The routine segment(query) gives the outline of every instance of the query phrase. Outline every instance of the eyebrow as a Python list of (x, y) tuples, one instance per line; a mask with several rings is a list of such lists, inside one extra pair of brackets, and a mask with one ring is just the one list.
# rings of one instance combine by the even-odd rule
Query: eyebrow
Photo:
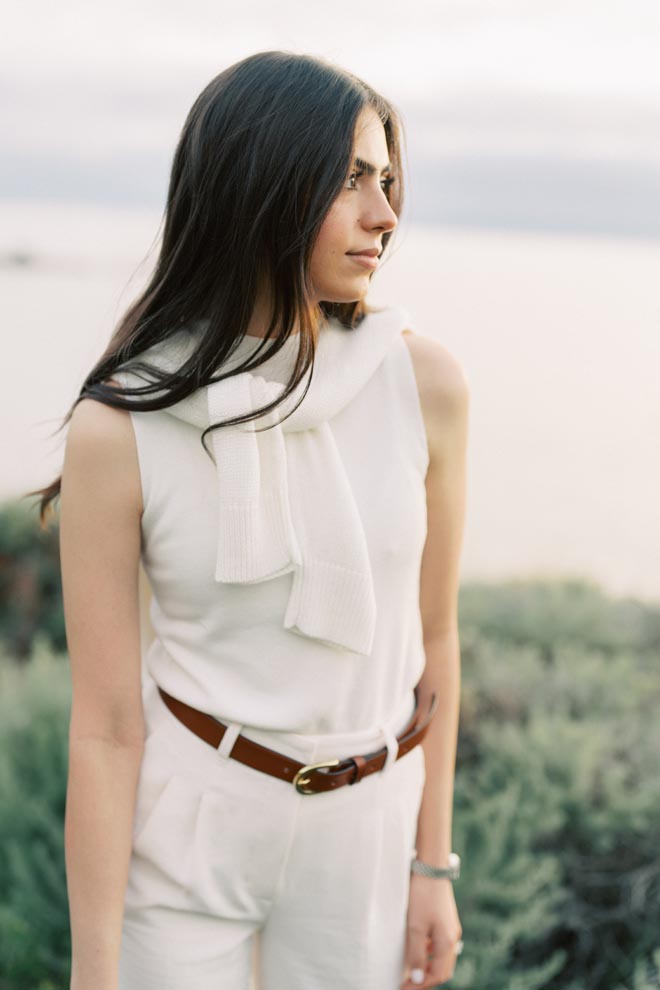
[[(377, 173), (377, 168), (372, 164), (357, 156), (354, 161), (354, 165), (359, 169), (363, 171), (368, 175), (372, 175)], [(381, 174), (387, 172), (391, 171), (392, 165), (389, 161), (382, 170)]]

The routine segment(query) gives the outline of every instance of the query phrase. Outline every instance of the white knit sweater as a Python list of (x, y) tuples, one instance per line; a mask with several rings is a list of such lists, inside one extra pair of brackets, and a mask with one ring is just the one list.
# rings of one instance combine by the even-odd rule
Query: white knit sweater
[[(280, 423), (299, 400), (308, 382), (309, 371), (291, 395), (272, 412), (253, 421), (212, 431), (208, 436), (216, 467), (218, 519), (215, 581), (254, 584), (294, 571), (283, 628), (365, 656), (371, 653), (376, 625), (376, 595), (363, 526), (328, 420), (339, 413), (363, 388), (410, 320), (407, 310), (397, 307), (368, 314), (353, 332), (330, 320), (322, 326), (317, 346), (311, 383), (302, 404)], [(209, 385), (168, 408), (166, 412), (203, 430), (211, 424), (260, 408), (282, 394), (300, 342), (296, 334), (288, 339), (281, 351), (262, 366), (272, 372), (265, 378), (257, 368)], [(167, 342), (156, 344), (141, 354), (140, 358), (168, 371), (176, 370), (197, 344), (199, 323), (183, 329)], [(261, 343), (260, 338), (244, 337), (225, 365), (232, 367), (241, 362)], [(118, 371), (114, 376), (121, 384), (139, 385), (150, 379), (132, 372)], [(273, 368), (282, 373), (271, 381)]]

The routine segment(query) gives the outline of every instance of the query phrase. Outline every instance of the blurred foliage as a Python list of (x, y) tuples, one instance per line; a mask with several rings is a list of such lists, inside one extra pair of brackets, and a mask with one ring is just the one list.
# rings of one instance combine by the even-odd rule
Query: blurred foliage
[(68, 717), (70, 706), (70, 683), (66, 658), (52, 655), (46, 639), (36, 638), (30, 664), (18, 666), (3, 654), (0, 667), (0, 892), (0, 990), (67, 990), (69, 985), (70, 941), (63, 834), (68, 753)]
[(599, 650), (609, 655), (625, 649), (657, 658), (660, 653), (660, 605), (656, 602), (646, 602), (630, 596), (613, 598), (605, 594), (597, 582), (585, 578), (535, 579), (529, 577), (503, 581), (496, 584), (474, 581), (462, 587), (460, 599), (461, 628), (475, 628), (491, 642), (509, 646), (533, 646), (545, 661), (551, 662), (557, 650), (565, 646)]
[[(660, 607), (630, 599), (609, 599), (595, 583), (569, 580), (463, 584), (459, 604), (462, 668), (462, 698), (455, 787), (453, 846), (463, 859), (462, 876), (454, 887), (466, 944), (449, 987), (455, 990), (652, 990), (660, 987), (660, 740), (658, 660), (660, 656)], [(33, 616), (29, 655), (18, 665), (6, 645), (0, 672), (0, 990), (68, 990), (70, 953), (63, 838), (71, 680), (65, 652), (53, 648), (53, 616), (61, 606), (57, 582), (41, 585), (48, 607)], [(4, 514), (2, 552), (20, 558), (31, 537), (25, 516)], [(57, 558), (48, 542), (39, 549), (44, 575)], [(3, 571), (3, 617), (9, 608)], [(51, 617), (39, 628), (40, 615)]]
[(0, 647), (18, 660), (27, 660), (32, 652), (35, 636), (45, 637), (56, 652), (66, 650), (66, 641), (62, 601), (59, 549), (59, 526), (52, 522), (45, 530), (40, 527), (36, 502), (16, 501), (12, 499), (0, 504)]
[[(455, 890), (466, 946), (450, 985), (457, 990), (486, 987), (490, 990), (637, 990), (660, 986), (660, 777), (658, 773), (660, 681), (657, 675), (660, 608), (631, 601), (611, 601), (592, 583), (569, 580), (466, 585), (461, 589), (460, 618), (463, 679), (454, 807), (454, 847), (464, 858), (464, 870)], [(612, 615), (619, 617), (614, 648), (607, 638), (614, 625)], [(539, 629), (539, 643), (534, 643), (530, 613)], [(547, 596), (548, 616), (541, 604)]]

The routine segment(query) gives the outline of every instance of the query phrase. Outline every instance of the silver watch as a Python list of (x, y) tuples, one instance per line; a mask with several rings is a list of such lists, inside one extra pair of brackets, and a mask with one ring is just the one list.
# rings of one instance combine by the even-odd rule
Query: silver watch
[(415, 857), (412, 861), (411, 868), (411, 872), (434, 878), (448, 878), (453, 881), (458, 879), (460, 875), (460, 869), (461, 863), (460, 856), (454, 852), (450, 852), (448, 858), (448, 867), (435, 867), (425, 863)]

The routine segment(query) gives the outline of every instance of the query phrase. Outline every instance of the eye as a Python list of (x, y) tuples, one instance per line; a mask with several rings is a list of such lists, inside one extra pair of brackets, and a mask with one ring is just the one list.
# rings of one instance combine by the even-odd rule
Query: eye
[[(381, 186), (386, 194), (387, 193), (391, 185), (396, 181), (394, 175), (381, 179)], [(356, 179), (364, 175), (364, 171), (353, 171), (349, 177), (348, 182), (350, 183), (354, 178)], [(355, 186), (348, 186), (347, 188), (355, 189)]]

